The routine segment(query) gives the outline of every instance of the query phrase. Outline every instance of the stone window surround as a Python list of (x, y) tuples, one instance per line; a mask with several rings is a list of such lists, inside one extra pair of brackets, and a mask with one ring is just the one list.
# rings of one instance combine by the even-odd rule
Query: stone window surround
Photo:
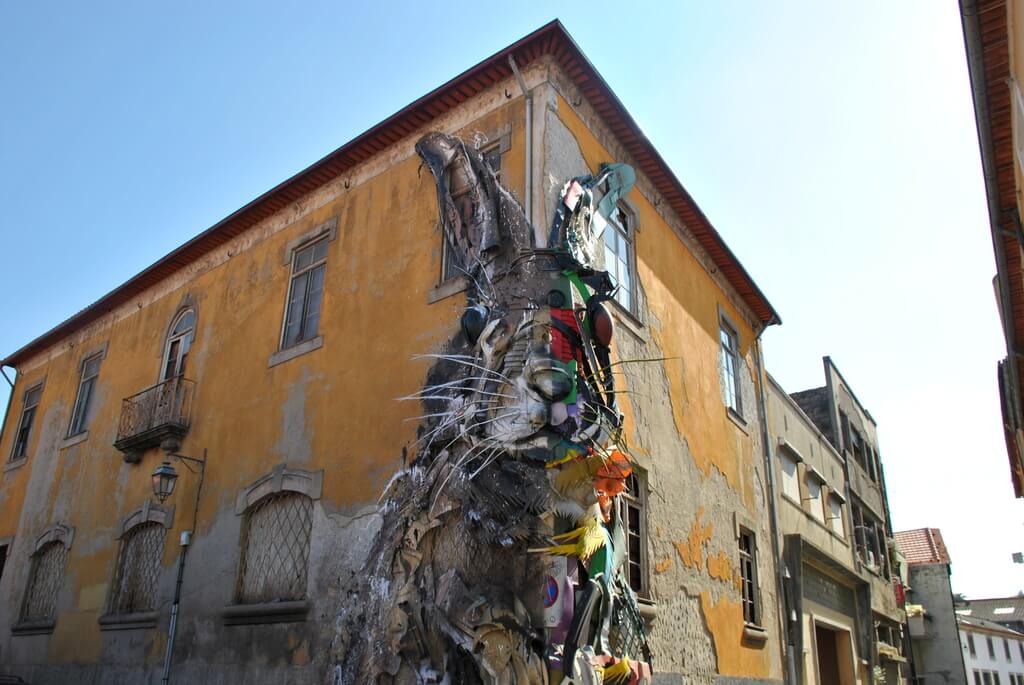
[[(70, 550), (76, 529), (68, 525), (60, 523), (54, 523), (38, 536), (33, 543), (30, 557), (35, 555), (46, 545), (52, 542), (59, 542), (64, 545), (66, 550)], [(49, 634), (53, 632), (56, 622), (55, 618), (50, 620), (28, 622), (18, 621), (11, 626), (11, 633), (15, 636)], [(27, 585), (22, 594), (23, 601), (28, 587)]]
[[(37, 409), (42, 403), (42, 397), (45, 391), (47, 376), (43, 375), (40, 379), (30, 384), (26, 385), (22, 395), (21, 405), (19, 411), (17, 424), (15, 424), (14, 433), (11, 449), (13, 454), (14, 447), (24, 411), (24, 398), (26, 393), (38, 386), (40, 393), (40, 399), (36, 405)], [(15, 469), (25, 464), (28, 460), (30, 456), (30, 451), (27, 445), (25, 455), (19, 458), (12, 460), (8, 458), (3, 468), (4, 472)], [(31, 442), (32, 434), (30, 430), (29, 439)], [(35, 416), (32, 421), (35, 423)]]
[[(292, 282), (291, 274), (289, 274), (288, 291), (285, 298), (277, 349), (271, 354), (268, 360), (268, 369), (305, 354), (321, 348), (323, 344), (323, 335), (318, 335), (288, 347), (282, 347)], [(337, 237), (338, 217), (336, 216), (318, 224), (313, 228), (288, 241), (282, 249), (281, 257), (283, 266), (291, 267), (294, 254), (297, 250), (325, 236), (328, 243), (333, 242)]]
[[(78, 396), (81, 391), (81, 372), (84, 362), (90, 358), (98, 356), (101, 364), (106, 358), (109, 346), (109, 339), (100, 344), (92, 347), (79, 356), (78, 364), (79, 374), (79, 383), (76, 387), (76, 395), (74, 403), (72, 406), (72, 421), (74, 417), (74, 410), (79, 400)], [(87, 427), (86, 429), (72, 435), (67, 435), (62, 441), (58, 447), (59, 451), (85, 441), (89, 436), (89, 431)]]
[[(158, 523), (168, 530), (172, 528), (175, 509), (174, 505), (163, 507), (153, 504), (148, 498), (140, 508), (123, 517), (119, 526), (117, 540), (122, 540), (131, 529), (139, 525), (150, 522)], [(159, 621), (160, 611), (151, 611), (126, 614), (115, 614), (105, 613), (97, 619), (101, 631), (144, 629), (155, 628)], [(120, 549), (114, 564), (120, 562)]]
[[(235, 516), (243, 516), (249, 508), (265, 497), (283, 491), (298, 492), (316, 501), (322, 498), (323, 470), (311, 471), (289, 468), (284, 462), (274, 466), (271, 472), (261, 477), (247, 487), (240, 490), (236, 496)], [(313, 604), (309, 599), (289, 601), (249, 604), (228, 604), (220, 611), (225, 626), (285, 622), (304, 622)]]

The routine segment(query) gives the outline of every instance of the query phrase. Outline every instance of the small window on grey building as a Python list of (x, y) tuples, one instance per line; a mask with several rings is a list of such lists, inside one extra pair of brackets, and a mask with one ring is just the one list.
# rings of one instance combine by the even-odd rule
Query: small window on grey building
[(734, 328), (723, 319), (720, 323), (720, 338), (719, 361), (720, 382), (722, 397), (726, 407), (737, 414), (742, 416), (741, 405), (739, 375), (739, 340), (738, 335)]
[(992, 685), (992, 676), (991, 672), (987, 671), (982, 671), (982, 677), (984, 685)]
[(978, 670), (974, 670), (973, 674), (974, 676), (975, 685), (983, 685), (982, 680), (981, 674)]
[(842, 501), (834, 495), (830, 494), (828, 499), (829, 509), (829, 524), (833, 532), (840, 537), (845, 538), (845, 530), (842, 512)]
[(164, 546), (165, 528), (162, 524), (155, 522), (146, 522), (133, 527), (123, 536), (114, 580), (108, 608), (110, 614), (124, 614), (153, 611), (157, 608), (158, 583)]
[(102, 352), (83, 359), (80, 370), (80, 380), (71, 421), (68, 432), (69, 437), (82, 433), (88, 428), (89, 412), (102, 358)]
[(1012, 661), (1009, 642), (1006, 638), (1003, 640), (1005, 656), (1007, 661)]
[(782, 474), (782, 493), (794, 501), (799, 504), (801, 498), (798, 471), (798, 462), (784, 450), (779, 450), (780, 463)]
[(993, 639), (990, 636), (986, 637), (988, 653), (991, 659), (995, 659), (995, 652)]
[(21, 615), (21, 622), (53, 621), (57, 597), (63, 581), (67, 555), (67, 549), (62, 541), (53, 541), (44, 545), (32, 555), (28, 586), (23, 601)]
[(325, 236), (294, 251), (292, 263), (292, 273), (289, 285), (281, 347), (287, 348), (317, 336), (324, 284), (325, 267), (329, 237)]
[(1022, 662), (1024, 662), (1024, 642), (1017, 642)]
[(969, 652), (971, 657), (976, 657), (977, 655), (975, 642), (973, 634), (967, 633), (967, 639)]
[(9, 461), (15, 461), (27, 456), (28, 446), (36, 410), (40, 400), (42, 389), (42, 384), (38, 383), (27, 389), (23, 395), (22, 411), (11, 455)]
[(236, 602), (241, 603), (258, 603), (304, 599), (307, 594), (307, 577), (312, 521), (312, 498), (298, 492), (280, 491), (261, 498), (246, 511), (242, 529), (241, 556), (236, 591)]
[(739, 537), (739, 551), (742, 588), (742, 600), (744, 620), (746, 624), (757, 625), (759, 618), (758, 595), (755, 539), (753, 533), (742, 528)]

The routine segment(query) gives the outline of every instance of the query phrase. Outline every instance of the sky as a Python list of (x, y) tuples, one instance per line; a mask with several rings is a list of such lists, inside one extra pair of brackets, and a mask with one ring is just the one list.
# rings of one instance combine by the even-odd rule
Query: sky
[(894, 528), (940, 527), (953, 559), (953, 589), (970, 597), (1011, 596), (1024, 588), (1024, 566), (1011, 563), (1011, 553), (1024, 550), (1024, 504), (1013, 497), (997, 401), (996, 362), (1005, 355), (991, 281), (995, 272), (975, 124), (957, 2), (606, 3), (352, 3), (186, 2), (174, 3), (3, 3), (0, 7), (0, 227), (5, 265), (0, 269), (0, 356), (8, 354), (95, 300), (191, 237), (438, 85), (555, 17), (560, 18), (781, 314), (784, 323), (764, 334), (767, 369), (790, 392), (823, 385), (822, 357), (829, 354), (877, 421)]

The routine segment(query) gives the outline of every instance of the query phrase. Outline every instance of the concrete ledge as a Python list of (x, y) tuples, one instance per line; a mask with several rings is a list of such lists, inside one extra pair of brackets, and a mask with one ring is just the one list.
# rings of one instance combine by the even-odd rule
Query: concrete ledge
[(4, 473), (5, 472), (13, 470), (22, 466), (27, 462), (28, 458), (27, 456), (18, 459), (7, 462), (3, 468)]
[(39, 635), (52, 633), (56, 622), (52, 619), (43, 621), (30, 621), (15, 623), (11, 628), (11, 633), (16, 636)]
[(311, 607), (310, 600), (299, 600), (252, 604), (237, 604), (225, 606), (221, 612), (224, 625), (239, 625), (305, 621)]
[(747, 421), (730, 407), (726, 407), (726, 412), (729, 419), (745, 434), (749, 434)]
[(323, 344), (323, 336), (319, 336), (305, 341), (291, 347), (274, 352), (270, 357), (268, 361), (268, 369), (305, 354), (321, 348)]
[(89, 436), (89, 432), (87, 430), (72, 436), (70, 436), (64, 439), (59, 446), (61, 450), (83, 442), (87, 440)]
[(767, 630), (763, 627), (751, 624), (745, 624), (743, 632), (743, 640), (752, 643), (756, 643), (759, 645), (766, 643), (768, 636)]
[(464, 277), (454, 277), (432, 288), (427, 295), (427, 300), (428, 304), (432, 304), (446, 298), (466, 290), (468, 285), (468, 279)]
[(143, 629), (147, 629), (156, 627), (160, 616), (159, 612), (154, 611), (152, 612), (142, 612), (123, 614), (106, 614), (99, 617), (98, 621), (101, 631)]

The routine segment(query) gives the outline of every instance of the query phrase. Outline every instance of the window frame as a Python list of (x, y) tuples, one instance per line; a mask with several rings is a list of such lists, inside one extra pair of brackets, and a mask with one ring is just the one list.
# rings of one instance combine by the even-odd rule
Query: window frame
[[(12, 634), (45, 634), (53, 631), (58, 610), (58, 599), (65, 580), (68, 561), (75, 532), (73, 527), (58, 523), (50, 526), (34, 541), (30, 555), (29, 573), (23, 591), (16, 621), (11, 627)], [(45, 550), (53, 548), (58, 544), (62, 550), (62, 561), (59, 571), (60, 576), (52, 591), (52, 604), (47, 617), (32, 617), (26, 616), (31, 595), (38, 579), (39, 567)]]
[[(153, 612), (157, 610), (160, 604), (159, 579), (166, 540), (167, 525), (155, 518), (146, 518), (135, 523), (121, 534), (118, 553), (106, 606), (107, 616), (125, 616), (133, 614)], [(151, 589), (150, 606), (144, 607), (137, 607), (130, 611), (118, 611), (118, 606), (121, 602), (122, 582), (125, 576), (126, 565), (129, 560), (128, 555), (134, 548), (130, 548), (131, 543), (144, 533), (143, 529), (158, 529), (160, 533), (160, 539), (157, 557), (153, 560), (141, 560), (156, 564), (155, 584)], [(135, 560), (134, 566), (139, 565), (139, 561)]]
[[(814, 520), (823, 525), (827, 525), (827, 518), (825, 510), (826, 482), (817, 471), (810, 468), (805, 469), (803, 481), (807, 492), (807, 496), (803, 498), (804, 504), (804, 511), (810, 515)], [(817, 491), (817, 497), (812, 496), (812, 484), (816, 485)]]
[(974, 638), (974, 634), (967, 631), (967, 642), (969, 653), (972, 658), (976, 658), (977, 656), (976, 644)]
[[(626, 198), (621, 198), (612, 212), (612, 217), (608, 218), (601, 239), (602, 249), (606, 251), (610, 249), (605, 237), (610, 229), (620, 237), (626, 251), (626, 269), (629, 280), (629, 299), (628, 306), (619, 301), (616, 297), (611, 297), (609, 301), (614, 303), (617, 307), (634, 318), (638, 318), (638, 285), (636, 263), (636, 238), (638, 231), (638, 215), (636, 210)], [(625, 226), (614, 217), (618, 215), (625, 219)], [(618, 282), (610, 273), (609, 275), (618, 286)], [(605, 267), (606, 273), (609, 266), (606, 262)], [(612, 250), (618, 258), (618, 253)]]
[[(800, 484), (800, 463), (802, 460), (792, 454), (791, 450), (785, 449), (777, 450), (780, 457), (780, 467), (782, 487), (781, 489), (782, 495), (799, 505), (802, 498)], [(790, 476), (785, 468), (787, 463), (792, 465), (792, 475)], [(787, 483), (791, 483), (790, 489), (796, 489), (792, 493), (787, 490)]]
[[(647, 473), (635, 469), (627, 480), (627, 488), (622, 494), (624, 521), (623, 531), (626, 537), (625, 556), (626, 581), (634, 591), (639, 598), (650, 599), (650, 580), (648, 546), (649, 542), (649, 534), (647, 516), (647, 502), (648, 498)], [(636, 562), (639, 575), (639, 589), (634, 587), (630, 576), (632, 560), (629, 549), (631, 530), (629, 511), (631, 506), (637, 511), (638, 529), (635, 534), (639, 539), (640, 551), (640, 557)], [(633, 483), (636, 487), (634, 492)]]
[[(722, 312), (719, 313), (719, 334), (717, 342), (718, 350), (718, 373), (722, 399), (724, 405), (729, 412), (742, 419), (744, 406), (742, 398), (741, 381), (739, 368), (742, 358), (740, 354), (740, 337), (737, 326)], [(732, 393), (735, 405), (730, 404), (726, 396), (727, 389), (723, 383), (726, 376), (723, 362), (725, 355), (729, 355), (732, 363), (731, 375), (732, 385)], [(729, 339), (730, 345), (726, 346), (723, 341), (723, 334)]]
[[(830, 490), (827, 495), (828, 517), (827, 524), (832, 532), (839, 537), (844, 540), (846, 539), (846, 532), (845, 521), (843, 515), (843, 510), (844, 500), (834, 491)], [(833, 507), (833, 503), (838, 504), (838, 515)], [(835, 530), (838, 524), (839, 530)]]
[(995, 654), (994, 641), (992, 636), (986, 636), (986, 641), (988, 653), (990, 659), (995, 660)]
[[(79, 382), (74, 405), (66, 437), (71, 438), (87, 432), (90, 418), (89, 413), (97, 379), (100, 373), (100, 367), (105, 356), (104, 351), (100, 350), (84, 357), (79, 366)], [(87, 367), (93, 361), (97, 362), (95, 372), (90, 376), (86, 377)], [(83, 396), (83, 389), (88, 382), (89, 384), (87, 393)]]
[[(184, 377), (185, 364), (194, 342), (198, 321), (198, 313), (194, 306), (189, 305), (179, 308), (172, 319), (165, 336), (158, 379), (158, 383), (163, 383), (179, 377)], [(171, 348), (177, 342), (178, 346), (175, 356), (175, 368), (173, 373), (168, 374), (168, 363), (170, 362)], [(179, 333), (174, 332), (182, 320), (191, 313), (192, 319), (190, 327)], [(186, 346), (184, 352), (180, 351)]]
[[(286, 295), (278, 344), (278, 351), (288, 350), (317, 339), (320, 335), (320, 324), (323, 313), (323, 296), (326, 289), (326, 266), (329, 255), (330, 243), (334, 238), (333, 231), (322, 230), (290, 247), (288, 286)], [(287, 337), (293, 291), (296, 281), (306, 274), (311, 274), (319, 267), (323, 267), (323, 273), (319, 296), (316, 330), (310, 335), (303, 336), (303, 329), (308, 315), (309, 291), (312, 276), (308, 277), (306, 283), (306, 292), (303, 297), (299, 328), (299, 337), (291, 342), (287, 342)], [(296, 263), (300, 254), (308, 249), (314, 250), (319, 243), (324, 243), (324, 256), (296, 272)]]
[[(281, 489), (261, 496), (249, 505), (243, 515), (239, 544), (239, 556), (234, 589), (232, 600), (237, 605), (260, 605), (287, 602), (301, 602), (310, 600), (309, 579), (309, 572), (312, 548), (314, 505), (314, 500), (308, 494), (288, 489)], [(253, 516), (262, 509), (271, 505), (274, 501), (287, 498), (301, 498), (303, 506), (308, 506), (308, 530), (306, 530), (303, 586), (301, 596), (295, 597), (276, 596), (272, 598), (253, 598), (246, 595), (246, 579), (250, 560), (248, 554), (250, 546), (250, 537), (253, 533)]]
[[(22, 407), (13, 437), (12, 449), (7, 463), (15, 463), (27, 459), (29, 455), (29, 446), (32, 436), (32, 430), (35, 424), (35, 415), (40, 404), (45, 382), (45, 378), (27, 386), (22, 395)], [(38, 393), (33, 402), (29, 405), (29, 397), (33, 392)], [(28, 413), (28, 425), (25, 427), (26, 415)], [(24, 440), (20, 437), (23, 431), (25, 432)], [(22, 448), (19, 452), (19, 445)]]
[[(760, 608), (760, 596), (758, 580), (756, 535), (746, 527), (741, 526), (738, 531), (737, 546), (739, 557), (739, 563), (741, 583), (741, 604), (743, 612), (744, 624), (752, 626), (760, 626), (761, 613)], [(748, 549), (744, 549), (744, 541), (747, 541)], [(746, 575), (749, 567), (749, 577)], [(748, 598), (748, 587), (750, 596)]]

